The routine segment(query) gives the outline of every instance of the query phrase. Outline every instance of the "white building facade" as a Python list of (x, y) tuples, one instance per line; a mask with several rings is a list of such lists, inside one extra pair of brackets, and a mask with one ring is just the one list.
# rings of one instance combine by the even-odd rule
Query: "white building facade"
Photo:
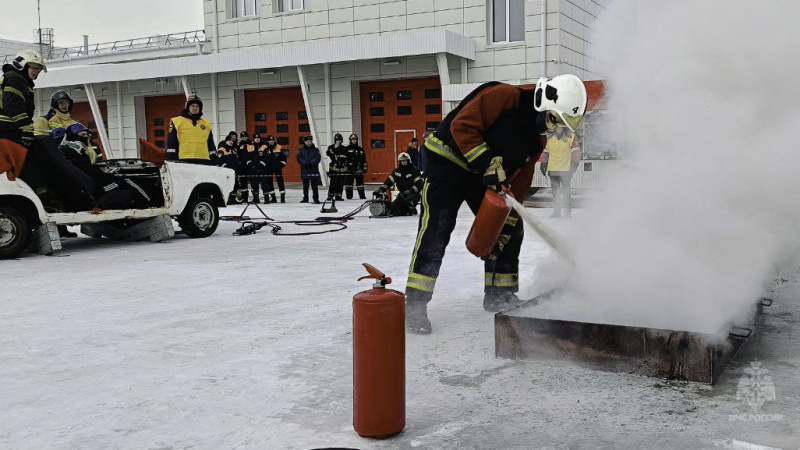
[[(321, 150), (331, 143), (333, 134), (359, 134), (371, 168), (366, 181), (382, 181), (411, 138), (435, 127), (453, 106), (480, 83), (496, 80), (519, 85), (532, 85), (540, 77), (572, 72), (588, 81), (601, 80), (597, 62), (587, 56), (591, 29), (608, 0), (203, 0), (206, 26), (199, 32), (153, 37), (145, 45), (142, 40), (82, 48), (55, 58), (47, 64), (52, 69), (36, 82), (40, 113), (46, 112), (51, 94), (58, 89), (67, 89), (91, 116), (110, 157), (138, 157), (138, 137), (164, 146), (170, 118), (180, 113), (186, 94), (196, 92), (204, 101), (204, 114), (213, 124), (214, 135), (218, 141), (231, 130), (274, 135), (294, 156), (301, 135), (312, 134)], [(603, 93), (601, 81), (590, 88), (590, 108)], [(291, 157), (285, 175), (292, 182), (299, 170)]]

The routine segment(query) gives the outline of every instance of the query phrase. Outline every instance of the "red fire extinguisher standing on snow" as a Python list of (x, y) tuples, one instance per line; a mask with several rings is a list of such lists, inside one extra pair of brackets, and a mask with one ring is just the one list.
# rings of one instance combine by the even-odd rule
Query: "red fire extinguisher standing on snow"
[(358, 293), (353, 299), (353, 358), (354, 406), (353, 425), (356, 432), (363, 437), (374, 437), (382, 439), (401, 432), (405, 425), (405, 296), (401, 292), (384, 288), (392, 282), (390, 278), (369, 264), (363, 264), (370, 274), (359, 279), (376, 279), (372, 289)]

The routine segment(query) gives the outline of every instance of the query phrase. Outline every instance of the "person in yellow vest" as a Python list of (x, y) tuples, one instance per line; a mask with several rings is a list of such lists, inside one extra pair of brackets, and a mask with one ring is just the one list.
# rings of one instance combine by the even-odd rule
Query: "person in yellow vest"
[(216, 164), (217, 155), (210, 122), (202, 117), (203, 102), (196, 94), (191, 94), (188, 98), (184, 109), (180, 116), (171, 119), (167, 141), (166, 160), (177, 160), (191, 163), (208, 165)]
[(556, 218), (562, 217), (561, 212), (563, 208), (565, 218), (571, 217), (571, 176), (577, 169), (581, 156), (579, 143), (576, 134), (565, 127), (559, 127), (548, 136), (545, 152), (545, 158), (546, 170), (550, 178), (553, 195), (554, 211), (551, 217)]
[[(46, 115), (35, 118), (33, 125), (35, 135), (50, 135), (52, 130), (62, 127), (66, 128), (73, 124), (80, 123), (70, 115), (73, 109), (74, 101), (66, 91), (62, 90), (56, 92), (51, 96), (50, 105), (50, 109)], [(88, 144), (85, 148), (86, 154), (89, 158), (92, 165), (100, 158), (100, 153), (95, 145)]]

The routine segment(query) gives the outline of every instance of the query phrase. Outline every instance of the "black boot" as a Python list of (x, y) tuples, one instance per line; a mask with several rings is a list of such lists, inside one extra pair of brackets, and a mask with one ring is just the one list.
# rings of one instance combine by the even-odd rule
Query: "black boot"
[(486, 292), (484, 298), (484, 304), (483, 306), (486, 311), (493, 312), (497, 312), (504, 311), (517, 306), (518, 306), (524, 302), (518, 298), (516, 294), (510, 291), (496, 291), (494, 292)]
[(427, 316), (427, 303), (419, 301), (407, 301), (406, 303), (405, 314), (406, 328), (410, 331), (417, 334), (432, 334), (432, 326), (430, 321)]
[(301, 203), (309, 203), (309, 201), (307, 197), (303, 198), (300, 202)]
[(359, 195), (359, 199), (366, 199), (365, 191), (364, 188), (359, 188), (358, 191)]
[(273, 203), (277, 203), (277, 199), (275, 194), (273, 193), (271, 193), (270, 196), (270, 202)]
[(286, 195), (285, 193), (281, 193), (280, 196), (280, 203), (285, 203), (285, 195)]

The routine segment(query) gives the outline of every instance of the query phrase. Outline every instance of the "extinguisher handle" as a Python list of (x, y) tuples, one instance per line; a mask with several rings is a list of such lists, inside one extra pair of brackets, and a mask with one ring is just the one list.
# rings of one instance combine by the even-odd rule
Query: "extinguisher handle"
[(368, 275), (359, 278), (358, 281), (366, 279), (376, 279), (381, 285), (391, 284), (391, 278), (386, 276), (385, 274), (373, 266), (367, 263), (361, 263), (367, 269)]

